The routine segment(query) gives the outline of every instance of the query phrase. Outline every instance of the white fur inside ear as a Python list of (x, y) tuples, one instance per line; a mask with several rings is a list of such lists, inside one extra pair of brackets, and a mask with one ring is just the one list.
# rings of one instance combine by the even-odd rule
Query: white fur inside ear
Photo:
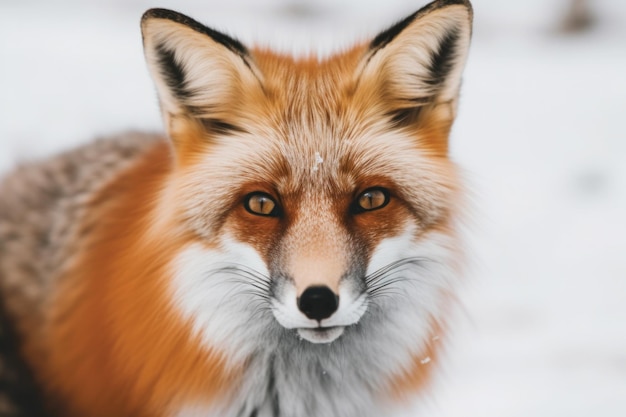
[(170, 114), (174, 115), (182, 113), (192, 108), (195, 116), (220, 119), (221, 115), (228, 112), (226, 105), (239, 99), (244, 89), (252, 90), (260, 86), (260, 74), (254, 70), (251, 63), (245, 61), (242, 55), (215, 41), (209, 36), (181, 23), (163, 18), (147, 18), (142, 24), (146, 60), (157, 89), (166, 125)]
[[(383, 78), (389, 84), (396, 99), (418, 102), (422, 100), (444, 102), (456, 99), (461, 80), (461, 76), (468, 52), (471, 34), (471, 18), (469, 9), (462, 5), (454, 5), (435, 10), (415, 19), (381, 50), (376, 52), (364, 69), (363, 76), (368, 77)], [(445, 57), (446, 69), (440, 74), (432, 71), (437, 58), (442, 58), (442, 54), (450, 54)]]

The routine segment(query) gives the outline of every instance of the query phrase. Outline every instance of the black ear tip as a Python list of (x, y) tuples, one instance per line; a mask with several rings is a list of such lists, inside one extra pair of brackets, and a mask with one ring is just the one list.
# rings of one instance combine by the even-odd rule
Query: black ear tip
[(422, 8), (424, 9), (435, 10), (444, 8), (452, 6), (464, 6), (467, 10), (471, 20), (473, 16), (473, 8), (472, 3), (468, 0), (435, 0)]
[(223, 45), (232, 51), (242, 55), (247, 55), (247, 49), (237, 40), (218, 31), (212, 29), (185, 15), (168, 9), (158, 8), (153, 8), (148, 10), (142, 15), (141, 22), (142, 29), (145, 26), (146, 22), (152, 19), (165, 19), (185, 26), (197, 32), (208, 36), (214, 40), (214, 41)]
[(473, 16), (473, 8), (472, 3), (468, 0), (439, 0), (440, 7), (444, 7), (458, 5), (465, 6), (467, 9), (471, 20)]
[(370, 50), (373, 50), (384, 47), (389, 43), (401, 32), (414, 21), (424, 16), (433, 11), (443, 8), (451, 6), (461, 5), (467, 8), (470, 19), (471, 21), (473, 13), (471, 3), (467, 0), (435, 0), (420, 9), (376, 36), (370, 44)]
[(171, 10), (167, 9), (159, 8), (152, 8), (144, 12), (141, 18), (142, 23), (147, 20), (155, 18), (158, 18), (172, 20), (177, 20), (177, 16), (180, 16), (180, 14)]
[(203, 25), (191, 18), (183, 14), (169, 9), (161, 8), (150, 8), (142, 15), (141, 22), (143, 24), (147, 21), (153, 19), (164, 19), (190, 27), (195, 30), (202, 31), (206, 28)]
[(466, 0), (438, 0), (438, 3), (443, 6), (461, 4), (469, 4), (470, 2)]
[(464, 6), (467, 10), (471, 20), (473, 16), (473, 6), (469, 0), (436, 0), (425, 7), (433, 5), (433, 9), (438, 9), (447, 7), (452, 6)]
[(472, 7), (471, 2), (468, 0), (438, 0), (437, 3), (440, 7), (455, 5), (463, 5), (471, 9)]

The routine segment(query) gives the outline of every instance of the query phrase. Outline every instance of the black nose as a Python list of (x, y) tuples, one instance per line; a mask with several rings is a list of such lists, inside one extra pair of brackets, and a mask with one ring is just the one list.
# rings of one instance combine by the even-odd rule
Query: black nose
[(320, 321), (321, 320), (330, 317), (338, 308), (339, 297), (329, 288), (325, 286), (314, 286), (306, 289), (302, 294), (298, 300), (298, 307), (308, 318)]

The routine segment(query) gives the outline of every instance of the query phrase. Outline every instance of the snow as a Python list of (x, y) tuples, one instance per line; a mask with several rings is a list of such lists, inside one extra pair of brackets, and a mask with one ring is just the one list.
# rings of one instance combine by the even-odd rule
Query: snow
[(314, 164), (312, 168), (312, 171), (315, 172), (319, 170), (319, 165), (321, 165), (324, 161), (319, 152), (316, 151), (314, 156), (315, 160)]
[[(598, 26), (585, 33), (565, 35), (556, 31), (566, 0), (537, 0), (517, 1), (475, 0), (475, 36), (466, 72), (458, 121), (453, 129), (452, 154), (465, 170), (475, 206), (469, 237), (473, 262), (459, 296), (464, 305), (452, 327), (454, 337), (444, 337), (449, 348), (445, 357), (428, 363), (443, 369), (429, 398), (426, 415), (433, 417), (624, 416), (626, 412), (626, 138), (623, 118), (626, 103), (626, 2), (620, 0), (592, 1)], [(49, 155), (101, 135), (128, 129), (161, 130), (156, 94), (144, 66), (138, 22), (142, 12), (155, 4), (145, 0), (95, 2), (62, 0), (0, 3), (0, 174), (20, 161)], [(378, 1), (282, 0), (181, 1), (163, 0), (157, 5), (176, 9), (244, 40), (302, 54), (315, 50), (322, 55), (373, 34), (426, 2), (395, 0)]]

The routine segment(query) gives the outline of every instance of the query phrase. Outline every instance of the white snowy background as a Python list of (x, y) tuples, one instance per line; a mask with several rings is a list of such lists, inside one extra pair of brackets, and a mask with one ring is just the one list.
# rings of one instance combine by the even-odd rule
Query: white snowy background
[[(626, 0), (590, 0), (595, 25), (583, 32), (568, 34), (559, 31), (568, 0), (474, 0), (475, 26), (472, 50), (465, 75), (460, 112), (452, 137), (452, 155), (466, 170), (476, 207), (471, 229), (472, 265), (459, 295), (464, 311), (456, 318), (446, 357), (440, 360), (442, 371), (427, 402), (427, 417), (552, 417), (626, 417)], [(103, 135), (128, 129), (161, 130), (156, 96), (144, 64), (138, 23), (143, 10), (155, 6), (173, 8), (245, 41), (294, 52), (321, 51), (322, 55), (371, 36), (427, 2), (423, 0), (320, 0), (115, 0), (95, 3), (84, 0), (0, 1), (0, 174), (20, 161), (43, 157)]]

